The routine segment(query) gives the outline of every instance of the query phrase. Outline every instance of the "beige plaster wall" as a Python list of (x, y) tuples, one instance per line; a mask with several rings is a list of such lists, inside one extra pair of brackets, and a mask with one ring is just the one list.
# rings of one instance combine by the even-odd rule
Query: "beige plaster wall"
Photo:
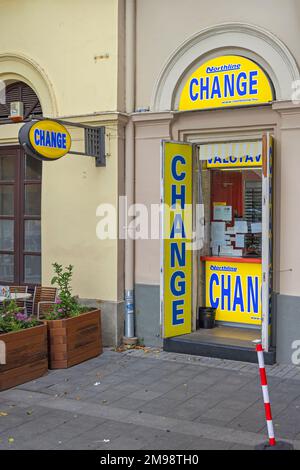
[[(1, 0), (0, 5), (1, 10), (0, 21), (0, 53), (16, 54), (32, 60), (45, 72), (53, 89), (57, 103), (57, 110), (59, 115), (74, 115), (87, 114), (99, 111), (107, 111), (116, 110), (117, 106), (118, 37), (117, 33), (119, 0), (113, 0), (21, 0)], [(41, 100), (43, 105), (43, 96)]]
[[(96, 207), (102, 203), (112, 204), (118, 212), (118, 192), (124, 193), (124, 120), (115, 112), (124, 110), (124, 0), (0, 0), (0, 80), (22, 80), (29, 84), (39, 96), (45, 116), (64, 117), (86, 124), (106, 126), (106, 140), (107, 164), (106, 168), (96, 168), (94, 158), (69, 155), (58, 161), (43, 163), (42, 204), (42, 284), (48, 286), (52, 275), (52, 263), (56, 261), (65, 264), (75, 264), (73, 292), (85, 298), (116, 302), (123, 300), (124, 291), (123, 268), (123, 243), (116, 240), (99, 240), (96, 236), (96, 227), (99, 220), (96, 216)], [(17, 144), (19, 124), (0, 126), (0, 145)], [(71, 150), (83, 150), (83, 135), (73, 128), (69, 128), (73, 141)]]
[(182, 43), (193, 35), (205, 28), (228, 22), (243, 22), (261, 27), (271, 32), (281, 40), (291, 52), (299, 64), (300, 60), (300, 48), (299, 44), (300, 30), (300, 2), (296, 0), (254, 0), (249, 3), (238, 0), (216, 0), (212, 3), (206, 0), (150, 0), (137, 0), (137, 83), (136, 108), (145, 108), (149, 106), (156, 81), (169, 58)]

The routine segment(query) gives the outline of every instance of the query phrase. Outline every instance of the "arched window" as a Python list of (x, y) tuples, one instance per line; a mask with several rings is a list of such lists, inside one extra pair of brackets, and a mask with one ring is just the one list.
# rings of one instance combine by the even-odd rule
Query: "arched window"
[(26, 83), (22, 82), (16, 82), (7, 86), (5, 94), (6, 96), (6, 104), (0, 104), (0, 122), (8, 119), (8, 117), (10, 114), (10, 106), (11, 102), (18, 101), (23, 102), (24, 108), (24, 119), (28, 118), (30, 115), (37, 116), (42, 116), (42, 110), (41, 105), (39, 99), (33, 90)]
[[(0, 285), (18, 285), (22, 284), (31, 285), (39, 284), (41, 280), (41, 197), (42, 163), (34, 158), (26, 155), (20, 146), (0, 146)], [(0, 124), (6, 122), (10, 113), (10, 102), (15, 101), (23, 101), (25, 118), (31, 115), (42, 115), (42, 109), (38, 98), (34, 91), (26, 84), (22, 82), (17, 82), (8, 86), (6, 92), (6, 105), (0, 105)]]

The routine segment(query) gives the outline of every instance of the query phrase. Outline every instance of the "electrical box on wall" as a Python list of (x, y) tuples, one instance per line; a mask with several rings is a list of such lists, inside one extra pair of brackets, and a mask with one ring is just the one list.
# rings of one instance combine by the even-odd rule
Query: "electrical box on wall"
[(9, 118), (13, 121), (15, 122), (19, 122), (23, 121), (24, 117), (24, 106), (23, 102), (17, 101), (10, 103), (10, 114)]

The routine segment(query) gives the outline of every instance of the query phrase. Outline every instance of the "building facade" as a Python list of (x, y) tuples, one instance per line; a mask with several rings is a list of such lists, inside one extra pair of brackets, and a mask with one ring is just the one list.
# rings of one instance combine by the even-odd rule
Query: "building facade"
[[(299, 16), (300, 12), (297, 2), (265, 1), (263, 7), (260, 1), (253, 1), (249, 10), (243, 3), (233, 0), (229, 2), (216, 1), (211, 9), (206, 1), (156, 1), (138, 0), (136, 14), (136, 82), (136, 111), (149, 110), (132, 114), (135, 127), (136, 202), (148, 205), (161, 202), (161, 140), (193, 143), (198, 147), (220, 143), (231, 143), (261, 140), (263, 135), (269, 133), (274, 137), (273, 196), (272, 226), (268, 227), (267, 238), (272, 237), (272, 266), (268, 272), (272, 303), (268, 313), (271, 317), (270, 347), (276, 349), (277, 362), (290, 363), (300, 335), (300, 309), (298, 235), (296, 218), (300, 187), (297, 183), (299, 126), (299, 103), (295, 94), (299, 77), (300, 50), (296, 42), (300, 32)], [(200, 99), (189, 108), (181, 105), (182, 92), (190, 77), (197, 77), (191, 92), (193, 98), (199, 98), (197, 75), (192, 74), (202, 66), (220, 58), (235, 57), (251, 60), (264, 71), (273, 90), (273, 98), (262, 105), (244, 106), (233, 103), (229, 106), (211, 104), (204, 110)], [(161, 344), (161, 302), (166, 301), (166, 296), (160, 297), (161, 271), (161, 240), (137, 240), (135, 246), (136, 259), (135, 268), (136, 317), (137, 335), (143, 337), (147, 344)], [(202, 305), (207, 299), (200, 295), (197, 306)], [(199, 274), (193, 286), (199, 290)], [(199, 271), (205, 268), (197, 261)]]
[[(105, 345), (118, 344), (123, 333), (123, 302), (124, 292), (123, 277), (117, 274), (123, 270), (124, 246), (116, 240), (99, 240), (96, 235), (97, 218), (97, 207), (102, 203), (109, 203), (118, 208), (118, 194), (124, 192), (124, 129), (126, 121), (124, 114), (124, 94), (118, 77), (122, 78), (123, 70), (122, 34), (124, 18), (123, 3), (116, 0), (67, 1), (41, 2), (34, 0), (1, 2), (0, 35), (0, 79), (6, 84), (7, 102), (1, 106), (0, 145), (1, 170), (0, 183), (1, 205), (0, 284), (38, 284), (49, 285), (53, 274), (52, 262), (74, 265), (73, 292), (85, 302), (95, 303), (101, 306)], [(43, 166), (27, 157), (27, 163), (18, 142), (18, 132), (21, 124), (11, 122), (8, 118), (10, 101), (22, 101), (25, 105), (25, 115), (50, 117), (93, 126), (106, 126), (106, 168), (96, 168), (95, 159), (84, 156), (70, 155), (54, 163), (43, 162)], [(84, 143), (83, 134), (80, 129), (68, 127), (72, 140), (72, 150), (82, 151)]]
[[(163, 346), (170, 351), (174, 346), (187, 353), (175, 339), (196, 332), (198, 307), (217, 307), (218, 332), (225, 331), (223, 340), (197, 338), (189, 352), (212, 354), (219, 342), (229, 358), (236, 344), (245, 358), (252, 338), (263, 335), (272, 362), (291, 363), (300, 339), (300, 306), (297, 208), (299, 199), (298, 168), (298, 141), (300, 137), (300, 47), (300, 10), (297, 2), (275, 0), (253, 1), (249, 9), (241, 2), (216, 0), (213, 7), (205, 0), (87, 0), (39, 2), (35, 0), (1, 1), (0, 33), (0, 80), (6, 84), (7, 104), (0, 106), (0, 284), (50, 284), (53, 262), (74, 265), (74, 292), (84, 302), (101, 306), (105, 346), (119, 344), (123, 336), (136, 336), (147, 346)], [(172, 317), (168, 298), (172, 297), (172, 284), (166, 282), (166, 247), (161, 237), (98, 238), (97, 233), (101, 203), (115, 207), (115, 221), (120, 231), (132, 236), (128, 222), (119, 222), (120, 196), (126, 195), (128, 207), (135, 202), (149, 209), (166, 201), (168, 186), (166, 177), (167, 145), (175, 142), (186, 148), (186, 158), (191, 155), (191, 172), (184, 189), (191, 196), (194, 222), (196, 206), (201, 206), (203, 224), (195, 229), (202, 243), (193, 253), (187, 270), (190, 299)], [(44, 116), (92, 126), (105, 126), (106, 167), (97, 168), (93, 157), (69, 155), (56, 162), (39, 165), (27, 158), (17, 142), (20, 124), (9, 121), (9, 101), (24, 102), (25, 116)], [(72, 138), (72, 151), (82, 151), (84, 146), (82, 130), (67, 126)], [(238, 273), (242, 265), (241, 282), (235, 277), (208, 277), (211, 262), (213, 271)], [(178, 279), (174, 281), (173, 290), (178, 297), (181, 288)], [(167, 333), (173, 317), (180, 326)], [(219, 164), (212, 168), (211, 161), (219, 157)], [(179, 167), (175, 165), (175, 176), (180, 179)]]

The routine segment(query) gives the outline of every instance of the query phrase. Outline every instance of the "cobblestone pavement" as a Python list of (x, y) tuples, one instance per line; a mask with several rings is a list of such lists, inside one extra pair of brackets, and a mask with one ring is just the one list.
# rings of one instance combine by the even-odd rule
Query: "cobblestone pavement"
[[(67, 370), (50, 371), (48, 375), (0, 394), (0, 449), (89, 449), (110, 450), (114, 449), (179, 450), (220, 449), (253, 449), (255, 445), (266, 440), (264, 413), (257, 365), (238, 362), (168, 353), (152, 349), (131, 350), (121, 353), (106, 349), (103, 355)], [(293, 442), (296, 449), (300, 449), (300, 368), (288, 366), (272, 366), (267, 369), (276, 437)]]

